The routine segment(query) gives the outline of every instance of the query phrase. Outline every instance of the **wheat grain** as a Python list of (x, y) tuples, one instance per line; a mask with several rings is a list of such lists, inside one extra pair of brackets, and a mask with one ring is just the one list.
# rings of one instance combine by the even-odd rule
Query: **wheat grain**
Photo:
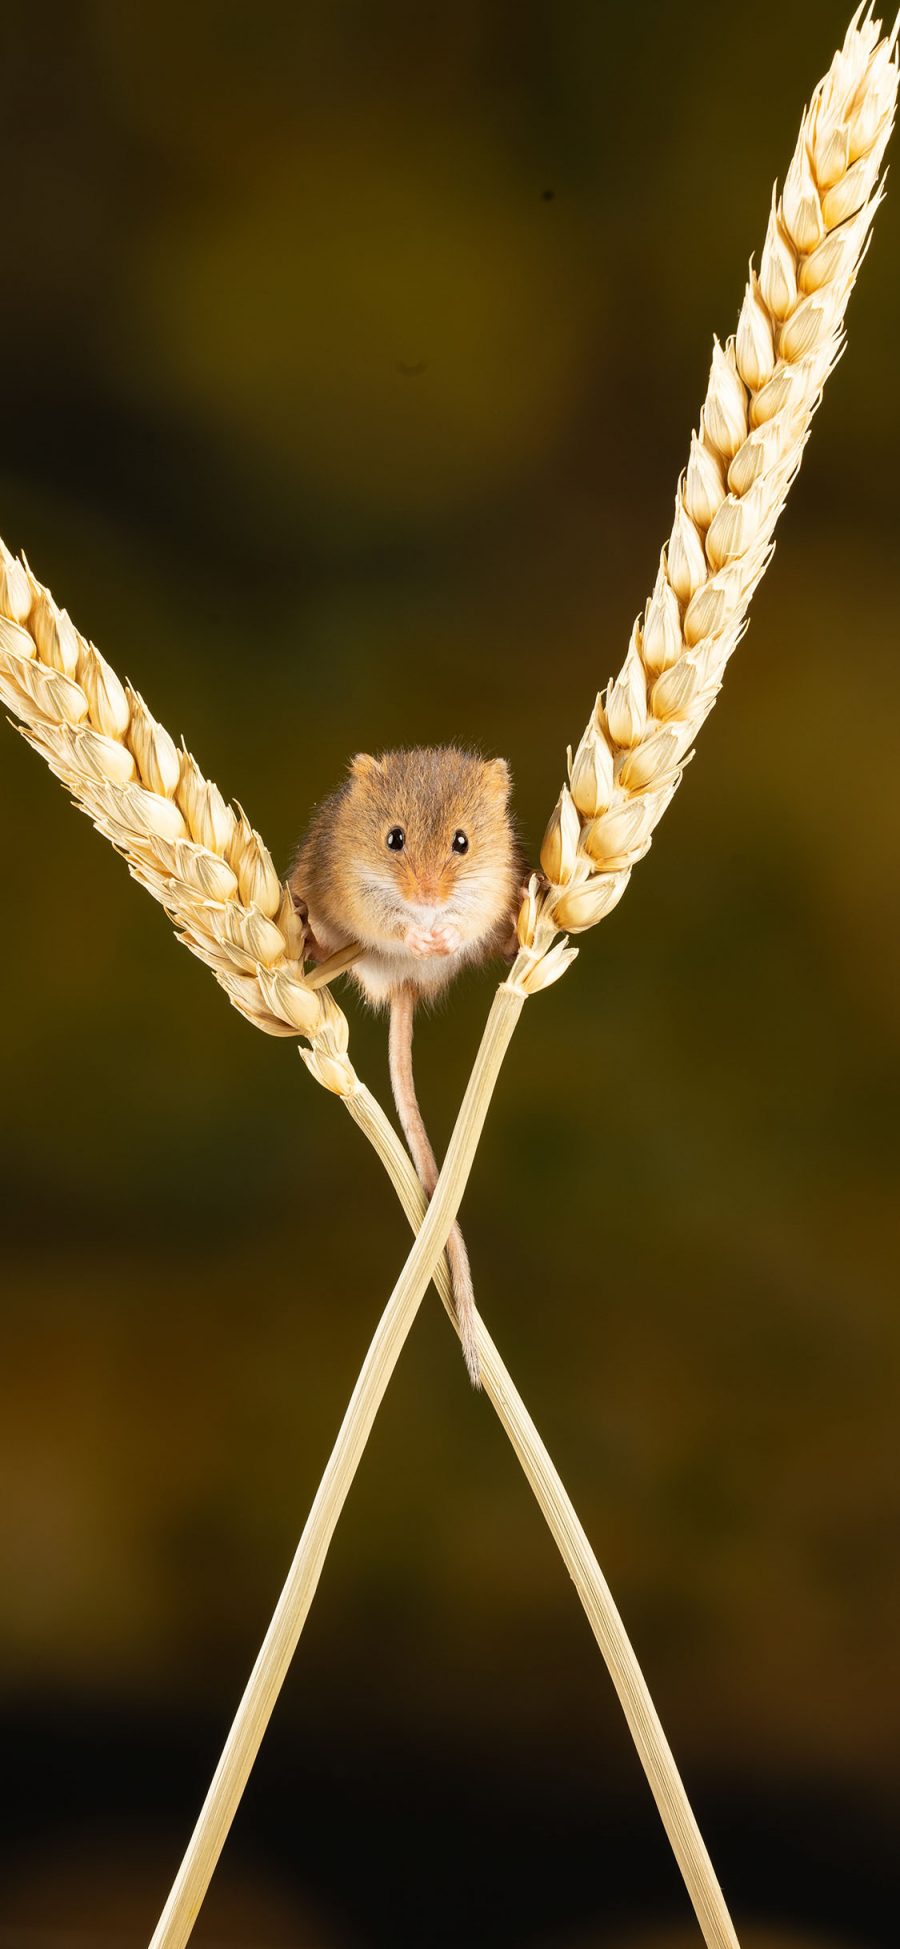
[(805, 113), (780, 199), (774, 195), (758, 273), (751, 267), (735, 334), (714, 347), (708, 389), (685, 472), (678, 484), (672, 530), (662, 551), (654, 589), (634, 627), (623, 667), (601, 695), (568, 768), (568, 777), (546, 830), (540, 858), (546, 884), (532, 882), (519, 915), (520, 970), (527, 983), (557, 933), (581, 933), (616, 907), (681, 779), (697, 732), (714, 706), (728, 661), (743, 636), (750, 599), (771, 558), (775, 525), (798, 469), (824, 384), (843, 349), (845, 311), (884, 191), (880, 169), (894, 119), (898, 86), (897, 27), (885, 38), (869, 7), (860, 8)]
[(345, 1019), (317, 973), (315, 986), (304, 977), (304, 930), (265, 845), (240, 808), (228, 804), (185, 747), (178, 748), (136, 690), (121, 681), (97, 649), (85, 640), (23, 561), (15, 559), (0, 540), (0, 697), (17, 716), (21, 731), (129, 865), (130, 874), (164, 906), (184, 944), (213, 971), (235, 1008), (270, 1035), (311, 1038), (312, 1054), (329, 1076), (329, 1086), (342, 1091), (352, 1086)]

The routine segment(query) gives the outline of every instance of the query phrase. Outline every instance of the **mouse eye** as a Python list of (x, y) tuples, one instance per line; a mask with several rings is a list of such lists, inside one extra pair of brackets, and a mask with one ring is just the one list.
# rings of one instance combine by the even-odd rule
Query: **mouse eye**
[(452, 850), (458, 854), (466, 854), (469, 844), (468, 838), (465, 832), (461, 830), (457, 830), (454, 835), (452, 843)]
[(404, 829), (398, 825), (390, 829), (386, 836), (386, 844), (389, 849), (393, 851), (398, 852), (402, 850), (405, 842), (405, 836)]

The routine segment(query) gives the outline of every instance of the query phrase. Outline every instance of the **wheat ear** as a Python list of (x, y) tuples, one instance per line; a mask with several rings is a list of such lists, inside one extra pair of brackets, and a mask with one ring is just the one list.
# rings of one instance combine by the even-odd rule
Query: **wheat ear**
[(178, 747), (132, 686), (123, 683), (98, 650), (83, 638), (24, 561), (15, 559), (0, 540), (0, 696), (20, 721), (19, 729), (71, 792), (75, 803), (124, 856), (132, 876), (164, 906), (185, 946), (210, 967), (234, 1006), (256, 1026), (275, 1036), (308, 1036), (324, 1062), (347, 1051), (346, 1022), (318, 972), (315, 982), (306, 978), (303, 963), (304, 929), (265, 845), (240, 808), (229, 805), (184, 746)]
[(879, 173), (894, 121), (897, 92), (897, 25), (886, 39), (868, 7), (857, 10), (841, 47), (807, 107), (780, 198), (774, 195), (758, 273), (751, 266), (736, 333), (714, 348), (707, 394), (676, 495), (672, 531), (662, 551), (655, 586), (633, 628), (623, 668), (600, 696), (575, 753), (569, 752), (569, 773), (543, 839), (541, 861), (547, 884), (533, 882), (520, 914), (519, 937), (525, 956), (541, 952), (557, 932), (580, 933), (614, 910), (676, 789), (697, 732), (714, 706), (728, 660), (743, 637), (749, 601), (772, 556), (774, 528), (801, 459), (823, 387), (843, 349), (845, 311), (885, 189)]

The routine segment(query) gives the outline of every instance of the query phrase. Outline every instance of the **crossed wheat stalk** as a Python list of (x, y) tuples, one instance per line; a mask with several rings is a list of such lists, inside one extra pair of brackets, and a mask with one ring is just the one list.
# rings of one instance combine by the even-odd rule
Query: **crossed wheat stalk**
[[(329, 987), (354, 950), (306, 972), (302, 926), (260, 834), (158, 722), (20, 560), (0, 545), (0, 694), (29, 740), (171, 918), (182, 941), (209, 966), (239, 1012), (269, 1034), (304, 1038), (303, 1058), (314, 1079), (338, 1097), (379, 1154), (417, 1238), (376, 1329), (277, 1606), (150, 1949), (180, 1949), (189, 1938), (308, 1612), (333, 1532), (397, 1358), (431, 1279), (455, 1323), (444, 1247), (465, 1188), (500, 1068), (525, 1001), (563, 975), (578, 951), (568, 941), (613, 911), (680, 781), (697, 732), (715, 703), (727, 662), (744, 634), (749, 599), (771, 559), (774, 527), (799, 465), (822, 389), (843, 348), (845, 310), (884, 191), (881, 165), (897, 107), (897, 25), (885, 38), (870, 6), (860, 8), (805, 113), (780, 198), (775, 193), (759, 265), (750, 269), (736, 334), (714, 347), (709, 383), (652, 593), (634, 625), (623, 668), (600, 695), (574, 754), (519, 913), (517, 958), (495, 997), (434, 1196), (428, 1206), (408, 1156), (390, 1122), (349, 1063), (347, 1022)], [(477, 1321), (478, 1352), (486, 1394), (507, 1432), (573, 1581), (614, 1684), (709, 1949), (737, 1949), (737, 1936), (643, 1676), (596, 1558), (550, 1457), (483, 1322)]]

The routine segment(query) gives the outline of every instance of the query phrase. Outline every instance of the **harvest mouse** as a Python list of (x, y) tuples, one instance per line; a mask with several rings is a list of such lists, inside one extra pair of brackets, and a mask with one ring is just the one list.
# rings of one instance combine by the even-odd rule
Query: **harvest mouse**
[[(510, 774), (503, 759), (486, 760), (455, 747), (427, 747), (353, 757), (343, 785), (317, 808), (297, 853), (289, 882), (295, 899), (308, 918), (312, 955), (322, 958), (355, 941), (365, 950), (350, 970), (370, 1005), (390, 1008), (389, 1061), (394, 1098), (411, 1155), (427, 1197), (437, 1183), (437, 1165), (417, 1102), (412, 1067), (413, 1016), (418, 1002), (438, 996), (465, 965), (482, 963), (510, 946), (522, 874), (522, 858), (509, 813)], [(447, 1246), (463, 1352), (473, 1385), (480, 1385), (473, 1316), (474, 1300), (468, 1254), (458, 1225), (454, 1225)]]

